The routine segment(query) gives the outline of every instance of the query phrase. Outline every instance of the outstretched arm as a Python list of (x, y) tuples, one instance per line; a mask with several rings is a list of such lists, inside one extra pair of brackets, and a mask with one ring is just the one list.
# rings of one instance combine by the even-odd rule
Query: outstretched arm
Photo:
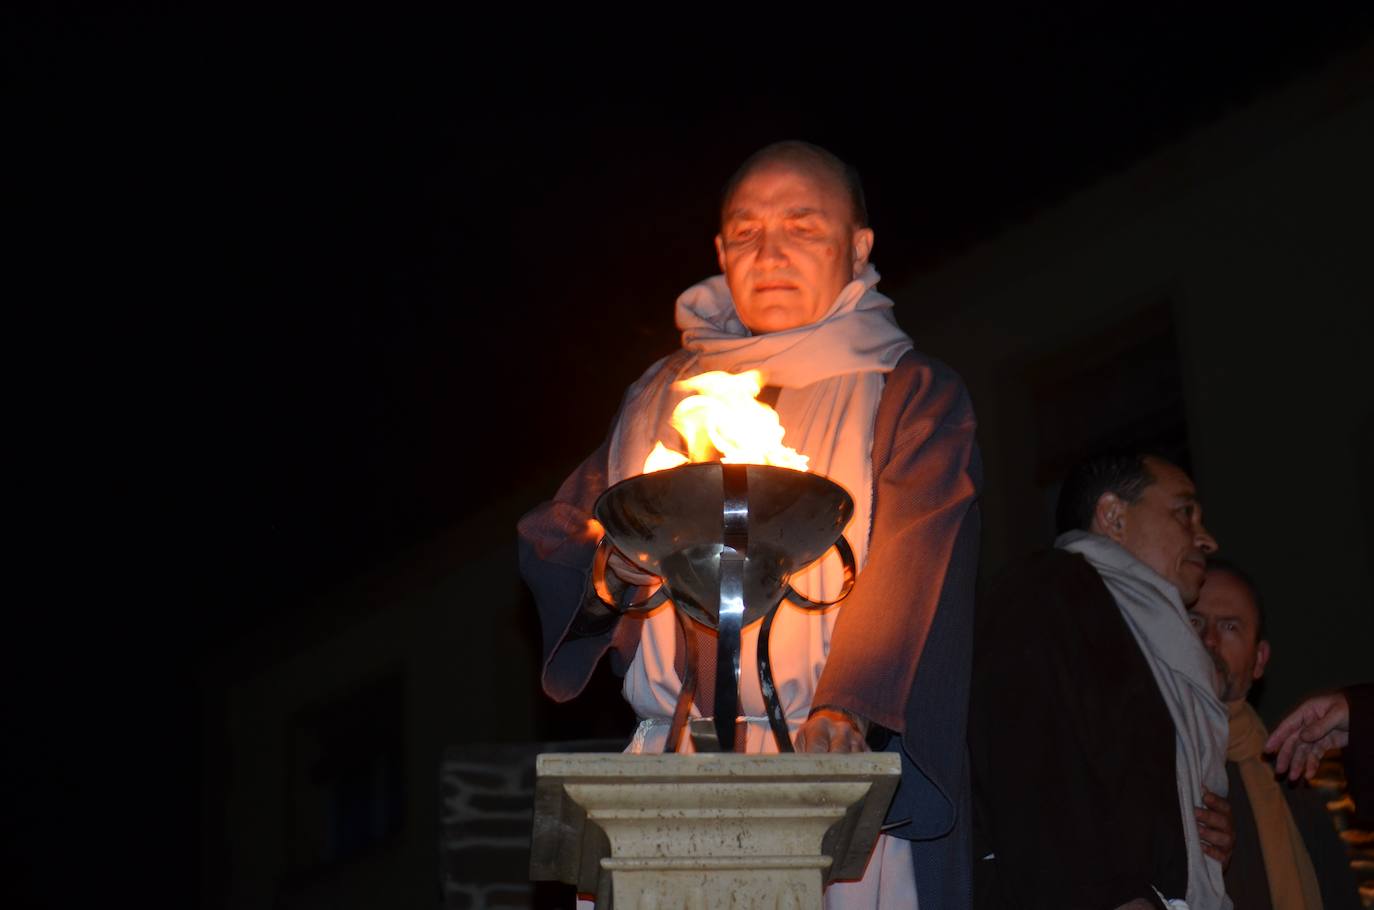
[(1344, 693), (1336, 692), (1312, 697), (1303, 702), (1276, 727), (1266, 743), (1266, 751), (1276, 752), (1275, 767), (1279, 774), (1287, 773), (1290, 780), (1296, 780), (1301, 776), (1311, 778), (1315, 773), (1322, 757), (1328, 750), (1344, 747), (1349, 741), (1350, 719), (1349, 703)]
[[(603, 532), (592, 516), (592, 506), (607, 486), (609, 442), (605, 442), (565, 480), (553, 499), (528, 512), (518, 525), (520, 570), (535, 597), (543, 634), (543, 661), (542, 682), (546, 693), (559, 702), (569, 700), (582, 691), (601, 657), (612, 647), (619, 627), (625, 624), (599, 601), (588, 582), (594, 554)], [(608, 581), (616, 594), (619, 586), (611, 576), (616, 568), (613, 555)]]
[(1304, 701), (1277, 726), (1266, 744), (1266, 750), (1276, 752), (1276, 770), (1294, 780), (1301, 776), (1312, 777), (1326, 751), (1341, 748), (1347, 782), (1359, 822), (1374, 822), (1374, 683), (1347, 686), (1341, 691), (1315, 696)]

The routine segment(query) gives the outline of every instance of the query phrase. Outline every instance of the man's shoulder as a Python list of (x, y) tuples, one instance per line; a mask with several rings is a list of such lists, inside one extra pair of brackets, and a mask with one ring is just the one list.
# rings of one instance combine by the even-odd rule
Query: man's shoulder
[(1045, 549), (1020, 559), (997, 574), (979, 601), (977, 615), (986, 620), (1017, 625), (1055, 624), (1059, 619), (1071, 623), (1079, 621), (1081, 614), (1098, 615), (1101, 604), (1110, 604), (1110, 593), (1093, 567), (1082, 556), (1059, 549)]
[(889, 373), (887, 379), (888, 385), (898, 388), (914, 388), (929, 383), (952, 386), (961, 390), (965, 388), (962, 378), (954, 369), (944, 362), (912, 347), (902, 355)]
[(1013, 563), (999, 573), (994, 582), (994, 588), (1031, 586), (1040, 587), (1060, 587), (1101, 586), (1100, 577), (1088, 562), (1079, 554), (1056, 548), (1048, 548), (1033, 553)]
[(971, 400), (965, 384), (957, 372), (943, 362), (912, 348), (902, 356), (886, 376), (879, 408), (878, 424), (890, 424), (896, 428), (933, 419), (948, 425), (964, 425), (972, 429), (976, 424)]
[(642, 393), (656, 378), (660, 372), (667, 369), (670, 376), (678, 373), (683, 363), (692, 356), (691, 352), (680, 348), (652, 362), (637, 379), (628, 386), (623, 396), (622, 406)]

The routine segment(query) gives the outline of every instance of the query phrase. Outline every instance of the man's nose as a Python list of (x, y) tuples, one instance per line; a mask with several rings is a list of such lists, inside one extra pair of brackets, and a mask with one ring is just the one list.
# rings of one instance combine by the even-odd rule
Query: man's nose
[(1205, 647), (1210, 652), (1215, 652), (1218, 642), (1218, 637), (1215, 624), (1211, 622), (1204, 623), (1201, 637)]
[(1219, 547), (1214, 537), (1204, 527), (1199, 526), (1195, 535), (1195, 545), (1206, 555), (1211, 555), (1217, 552)]
[(759, 260), (772, 264), (786, 263), (786, 256), (783, 249), (782, 238), (779, 232), (774, 230), (764, 230), (760, 241)]

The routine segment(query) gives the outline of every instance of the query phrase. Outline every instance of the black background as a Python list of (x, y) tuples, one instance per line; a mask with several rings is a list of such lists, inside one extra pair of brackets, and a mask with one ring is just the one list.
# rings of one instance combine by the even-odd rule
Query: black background
[(10, 286), (15, 449), (33, 460), (17, 492), (33, 516), (18, 559), (37, 576), (8, 621), (6, 827), (12, 884), (37, 907), (134, 894), (139, 904), (194, 902), (198, 770), (195, 671), (206, 652), (500, 498), (544, 496), (601, 437), (621, 391), (650, 361), (676, 346), (670, 304), (680, 290), (716, 269), (711, 244), (718, 188), (745, 154), (774, 139), (801, 137), (828, 146), (863, 172), (878, 240), (873, 260), (890, 280), (916, 273), (1370, 38), (1368, 4), (1303, 4), (1301, 12), (1159, 4), (1126, 12), (1097, 3), (927, 11), (896, 21), (875, 10), (834, 9), (825, 20), (774, 7), (757, 23), (719, 5), (680, 12), (675, 20), (546, 16), (532, 8), (501, 17), (221, 12), (193, 16), (154, 8), (9, 14), (4, 41), (9, 208), (16, 225)]

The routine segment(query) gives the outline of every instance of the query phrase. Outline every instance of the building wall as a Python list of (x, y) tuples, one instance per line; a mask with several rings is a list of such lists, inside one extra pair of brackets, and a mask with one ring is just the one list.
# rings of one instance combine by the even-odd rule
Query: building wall
[(1267, 603), (1274, 655), (1260, 708), (1271, 721), (1310, 689), (1371, 677), (1368, 642), (1374, 641), (1374, 451), (1371, 447), (1374, 384), (1368, 365), (1374, 350), (1374, 181), (1374, 69), (1369, 49), (1320, 76), (1243, 111), (934, 272), (889, 293), (901, 302), (899, 316), (923, 349), (949, 362), (965, 377), (974, 399), (987, 466), (984, 574), (1050, 541), (1052, 529), (1043, 477), (1037, 477), (1035, 405), (1024, 378), (1026, 366), (1161, 308), (1173, 319), (1192, 464), (1210, 526), (1226, 554), (1254, 575)]
[[(1048, 361), (1072, 361), (1093, 338), (1120, 338), (1165, 314), (1171, 327), (1189, 448), (1211, 526), (1228, 554), (1254, 574), (1268, 602), (1275, 653), (1262, 712), (1271, 719), (1308, 689), (1371, 676), (1367, 643), (1374, 639), (1374, 382), (1368, 378), (1374, 304), (1374, 195), (1368, 162), (1374, 161), (1374, 85), (1368, 55), (1256, 105), (902, 288), (887, 288), (920, 348), (951, 363), (966, 378), (975, 402), (986, 463), (984, 574), (1049, 541), (1051, 532), (1033, 378)], [(434, 907), (440, 902), (439, 769), (445, 746), (610, 734), (624, 723), (608, 679), (579, 716), (550, 714), (536, 690), (536, 630), (516, 570), (510, 534), (526, 495), (472, 520), (435, 545), (427, 558), (362, 582), (220, 656), (206, 673), (205, 905), (231, 908)], [(292, 869), (292, 771), (301, 716), (348, 699), (368, 682), (395, 674), (401, 679), (404, 806), (395, 836), (355, 859), (312, 870)]]
[[(329, 614), (340, 617), (331, 631), (279, 647), (273, 636), (291, 637), (289, 629), (270, 630), (219, 661), (207, 677), (210, 761), (207, 787), (206, 906), (243, 908), (435, 907), (440, 904), (439, 833), (439, 771), (445, 747), (472, 742), (529, 742), (534, 740), (535, 644), (526, 623), (510, 534), (503, 534), (494, 547), (473, 550), (470, 533), (438, 542), (438, 564), (423, 568), (405, 567), (385, 583), (360, 585), (316, 608), (300, 622), (310, 630), (330, 629)], [(299, 820), (292, 818), (291, 767), (299, 748), (292, 738), (301, 718), (333, 703), (343, 705), (369, 682), (400, 674), (404, 803), (398, 832), (358, 857), (313, 868), (300, 868)]]

